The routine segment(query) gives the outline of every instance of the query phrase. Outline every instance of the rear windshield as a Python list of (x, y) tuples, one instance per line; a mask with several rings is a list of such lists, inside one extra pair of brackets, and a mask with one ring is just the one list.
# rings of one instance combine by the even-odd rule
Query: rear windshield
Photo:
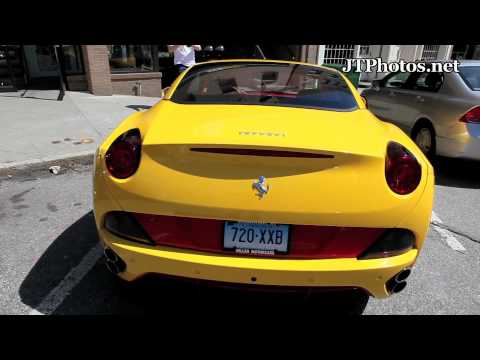
[(230, 63), (207, 63), (194, 66), (182, 80), (171, 97), (172, 101), (184, 104), (224, 104), (284, 106), (323, 109), (339, 111), (351, 111), (357, 109), (358, 105), (352, 93), (343, 78), (334, 71), (306, 65), (274, 63), (265, 63), (234, 62)]
[(480, 91), (480, 66), (460, 66), (459, 69), (459, 73), (466, 84), (470, 89), (476, 91)]

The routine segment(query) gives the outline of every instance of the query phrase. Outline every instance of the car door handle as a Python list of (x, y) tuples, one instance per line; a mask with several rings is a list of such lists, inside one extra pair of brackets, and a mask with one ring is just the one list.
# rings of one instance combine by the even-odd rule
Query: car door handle
[(419, 102), (424, 102), (424, 98), (421, 96), (416, 96), (416, 101)]

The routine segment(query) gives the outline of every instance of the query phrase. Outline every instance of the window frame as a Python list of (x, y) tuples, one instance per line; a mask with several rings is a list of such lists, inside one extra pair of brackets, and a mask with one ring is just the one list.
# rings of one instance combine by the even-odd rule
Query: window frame
[[(465, 78), (464, 74), (460, 71), (459, 70), (458, 74), (465, 85), (472, 91), (476, 91), (476, 92), (480, 91), (480, 88), (476, 88), (472, 87), (469, 81)], [(475, 66), (463, 65), (465, 66), (460, 66), (460, 70), (463, 67), (478, 67), (480, 70), (480, 66)]]
[[(410, 73), (402, 87), (394, 88), (396, 87), (386, 87), (385, 85), (388, 80), (394, 76), (405, 72), (398, 71), (398, 72), (391, 73), (387, 75), (381, 80), (380, 87), (385, 89), (394, 90), (404, 90), (424, 92), (431, 93), (437, 93), (441, 89), (445, 82), (445, 76), (443, 72), (441, 72), (442, 79), (442, 83), (435, 90), (419, 89), (414, 88), (416, 82), (421, 75), (428, 72), (427, 71), (419, 72), (420, 71)], [(426, 64), (426, 68), (431, 68), (432, 65)]]
[(430, 74), (431, 72), (430, 73), (425, 71), (426, 72), (418, 72), (412, 73), (413, 77), (413, 80), (411, 80), (410, 87), (409, 89), (413, 91), (423, 92), (428, 93), (436, 93), (440, 90), (443, 85), (445, 81), (444, 73), (442, 72), (440, 73), (442, 80), (440, 85), (435, 89), (430, 89), (426, 88), (420, 89), (415, 88), (416, 83), (420, 77), (424, 74)]
[(393, 90), (397, 89), (398, 90), (404, 90), (408, 89), (408, 85), (412, 76), (415, 73), (408, 73), (407, 72), (408, 76), (404, 83), (401, 87), (387, 87), (386, 85), (387, 81), (391, 79), (393, 77), (399, 74), (404, 74), (405, 72), (398, 71), (398, 72), (389, 73), (389, 74), (384, 77), (381, 81), (380, 86), (383, 88)]
[[(81, 46), (77, 44), (69, 44), (65, 45), (61, 45), (61, 54), (59, 54), (61, 57), (62, 65), (66, 76), (83, 75), (85, 75), (86, 71), (85, 70), (85, 66), (83, 56), (83, 50)], [(77, 71), (67, 71), (65, 67), (65, 59), (64, 46), (68, 46), (68, 45), (72, 46), (78, 49), (78, 53), (76, 50), (75, 54), (79, 56), (79, 62), (81, 70)]]
[[(339, 79), (345, 82), (346, 86), (352, 97), (356, 105), (350, 108), (343, 109), (339, 108), (330, 108), (326, 107), (302, 105), (288, 104), (277, 104), (253, 102), (237, 102), (223, 103), (197, 102), (199, 103), (177, 100), (179, 99), (173, 99), (183, 81), (187, 78), (190, 71), (195, 68), (212, 65), (212, 63), (199, 63), (193, 66), (185, 72), (177, 85), (173, 90), (168, 99), (170, 101), (177, 104), (188, 105), (218, 105), (229, 106), (242, 105), (265, 106), (296, 108), (310, 109), (319, 110), (339, 112), (352, 112), (360, 109), (360, 105), (358, 101), (345, 80), (339, 75)], [(286, 62), (281, 62), (269, 61), (263, 62), (233, 61), (231, 62), (223, 62), (217, 63), (218, 65), (245, 64), (260, 65), (264, 64), (269, 65), (299, 65), (308, 66), (313, 68), (317, 68), (316, 66), (305, 64), (298, 64)], [(322, 70), (335, 74), (334, 70), (322, 67)]]
[[(152, 70), (141, 70), (137, 68), (133, 69), (128, 68), (122, 69), (112, 67), (111, 62), (111, 57), (108, 58), (110, 69), (110, 74), (140, 74), (160, 72), (159, 71), (158, 45), (146, 44), (146, 45), (151, 47), (152, 65)], [(131, 45), (133, 44), (114, 44), (111, 46)], [(136, 44), (133, 45), (138, 46), (145, 45), (143, 44), (138, 45)]]

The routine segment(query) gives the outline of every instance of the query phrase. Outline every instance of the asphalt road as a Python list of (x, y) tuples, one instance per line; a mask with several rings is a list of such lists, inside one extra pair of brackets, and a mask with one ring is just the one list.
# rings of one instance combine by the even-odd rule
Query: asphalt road
[[(246, 311), (275, 311), (294, 312), (306, 304), (304, 300), (289, 295), (249, 293), (222, 289), (200, 289), (193, 285), (171, 280), (147, 279), (132, 286), (125, 286), (106, 271), (100, 251), (92, 214), (91, 174), (89, 166), (82, 166), (58, 175), (52, 175), (46, 172), (0, 179), (0, 314), (144, 314), (190, 310), (199, 311), (214, 311), (219, 306), (237, 313)], [(436, 196), (434, 211), (442, 227), (432, 225), (422, 252), (404, 291), (386, 300), (370, 299), (363, 314), (480, 314), (480, 167), (479, 163), (442, 159), (436, 164), (437, 174)], [(316, 308), (329, 304), (317, 299), (307, 304)], [(278, 306), (272, 310), (273, 302)]]

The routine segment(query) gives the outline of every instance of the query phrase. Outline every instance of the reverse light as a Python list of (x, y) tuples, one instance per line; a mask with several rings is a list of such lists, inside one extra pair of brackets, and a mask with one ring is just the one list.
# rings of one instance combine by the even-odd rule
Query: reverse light
[(480, 124), (480, 106), (476, 106), (465, 113), (459, 120), (460, 122), (469, 123)]
[(404, 195), (411, 193), (418, 187), (421, 179), (421, 167), (414, 155), (403, 146), (401, 144), (394, 142), (390, 142), (387, 147), (386, 161), (385, 166), (385, 172), (386, 180), (390, 188), (397, 194)]
[(359, 260), (382, 258), (403, 254), (413, 248), (415, 244), (415, 236), (410, 230), (402, 229), (389, 229), (379, 239), (358, 257)]
[(120, 179), (124, 179), (133, 175), (136, 171), (140, 163), (141, 147), (141, 135), (139, 129), (132, 129), (119, 136), (110, 146), (105, 156), (106, 166), (110, 174), (114, 177)]

